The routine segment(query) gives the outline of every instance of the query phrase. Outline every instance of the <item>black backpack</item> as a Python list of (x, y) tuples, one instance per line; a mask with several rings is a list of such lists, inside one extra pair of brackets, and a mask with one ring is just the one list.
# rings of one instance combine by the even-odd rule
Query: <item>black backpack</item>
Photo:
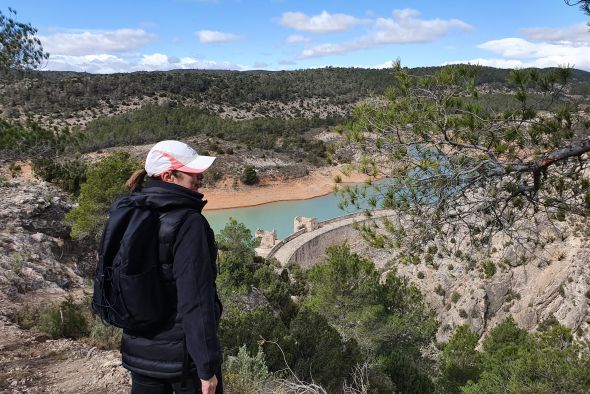
[(159, 212), (141, 205), (130, 196), (124, 196), (116, 201), (111, 207), (109, 220), (105, 226), (100, 246), (99, 259), (95, 276), (92, 304), (93, 311), (105, 322), (132, 332), (149, 332), (167, 322), (173, 313), (167, 301), (167, 287), (163, 278), (159, 258)]

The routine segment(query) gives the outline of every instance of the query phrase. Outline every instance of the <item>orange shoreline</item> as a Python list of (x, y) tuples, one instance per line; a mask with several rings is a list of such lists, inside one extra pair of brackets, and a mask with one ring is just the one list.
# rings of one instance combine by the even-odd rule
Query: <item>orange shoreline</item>
[(328, 168), (313, 171), (306, 177), (285, 181), (277, 180), (273, 181), (263, 180), (260, 185), (248, 186), (228, 180), (213, 188), (206, 188), (200, 189), (208, 203), (203, 210), (209, 211), (236, 208), (251, 207), (273, 202), (305, 200), (330, 194), (334, 191), (334, 176), (340, 175), (343, 183), (357, 183), (364, 182), (368, 177), (363, 174), (355, 173), (348, 177), (344, 176), (338, 168)]

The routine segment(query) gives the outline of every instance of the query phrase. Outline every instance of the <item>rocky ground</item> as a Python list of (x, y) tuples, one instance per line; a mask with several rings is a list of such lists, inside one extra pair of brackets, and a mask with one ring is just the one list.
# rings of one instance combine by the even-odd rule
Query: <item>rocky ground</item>
[(66, 195), (52, 186), (33, 180), (0, 180), (0, 220), (2, 224), (0, 228), (0, 393), (116, 393), (129, 391), (127, 372), (120, 366), (120, 357), (117, 351), (103, 351), (83, 342), (65, 339), (52, 340), (39, 332), (21, 329), (14, 323), (19, 311), (27, 305), (34, 305), (52, 300), (60, 300), (67, 294), (81, 294), (81, 288), (85, 282), (81, 274), (88, 262), (83, 249), (68, 237), (69, 230), (63, 223), (63, 215), (72, 207)]
[(12, 324), (5, 322), (0, 322), (0, 393), (128, 393), (130, 388), (128, 375), (126, 371), (120, 364), (120, 356), (118, 351), (103, 351), (89, 345), (77, 341), (65, 339), (51, 340), (44, 336), (27, 330), (23, 330)]

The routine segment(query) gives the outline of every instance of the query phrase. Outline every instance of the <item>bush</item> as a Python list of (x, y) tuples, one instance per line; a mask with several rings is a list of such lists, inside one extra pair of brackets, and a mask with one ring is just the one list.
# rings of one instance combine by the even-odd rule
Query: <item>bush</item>
[(277, 274), (272, 266), (268, 264), (265, 264), (255, 271), (253, 278), (256, 287), (259, 288), (272, 306), (280, 310), (284, 321), (290, 321), (296, 314), (296, 307), (293, 303), (290, 296), (292, 292), (287, 271), (283, 271), (284, 275)]
[(19, 327), (23, 329), (31, 329), (37, 326), (39, 322), (39, 318), (42, 313), (44, 309), (42, 306), (29, 304), (25, 304), (23, 307), (16, 311), (15, 320)]
[(484, 274), (486, 278), (490, 278), (495, 275), (495, 274), (497, 270), (496, 265), (491, 261), (485, 261), (483, 265)]
[(441, 296), (441, 297), (445, 295), (446, 293), (445, 291), (439, 283), (435, 288), (434, 291), (437, 295)]
[(82, 305), (75, 303), (72, 297), (69, 296), (59, 304), (50, 306), (40, 315), (38, 325), (39, 329), (53, 338), (68, 338), (77, 339), (88, 335), (89, 331), (88, 324), (84, 315)]
[(243, 183), (247, 185), (253, 185), (257, 183), (258, 183), (259, 179), (257, 175), (256, 171), (254, 167), (250, 165), (249, 165), (244, 168), (241, 178), (240, 178)]
[(461, 297), (461, 296), (458, 292), (453, 292), (451, 296), (451, 302), (456, 304)]
[(292, 342), (290, 345), (291, 349), (287, 349), (287, 357), (291, 368), (297, 377), (304, 381), (317, 383), (326, 388), (329, 393), (338, 392), (356, 364), (361, 360), (361, 354), (358, 345), (354, 339), (346, 341), (328, 322), (324, 317), (319, 314), (304, 308), (298, 314), (291, 323), (289, 331), (289, 338)]
[(475, 349), (478, 343), (479, 337), (476, 333), (472, 332), (466, 324), (458, 327), (455, 333), (444, 347), (441, 356), (441, 374), (438, 383), (447, 393), (460, 393), (460, 387), (470, 381), (477, 381), (481, 372), (481, 354)]
[(63, 190), (76, 196), (79, 194), (81, 184), (86, 180), (85, 175), (86, 167), (85, 163), (78, 159), (66, 160), (60, 162), (50, 159), (45, 158), (33, 161), (32, 168), (35, 173), (45, 181), (55, 184)]
[(222, 178), (222, 174), (220, 170), (217, 168), (211, 168), (204, 172), (203, 184), (207, 186), (212, 186)]
[(224, 386), (230, 392), (250, 394), (259, 393), (263, 385), (271, 376), (265, 361), (265, 357), (261, 347), (258, 348), (258, 353), (254, 356), (250, 355), (245, 345), (242, 345), (239, 350), (237, 356), (229, 356), (225, 364), (224, 377)]
[(218, 260), (219, 272), (218, 281), (220, 285), (221, 296), (236, 290), (242, 293), (246, 293), (250, 290), (250, 285), (254, 285), (253, 274), (256, 268), (254, 263), (255, 255), (254, 249), (257, 245), (257, 241), (252, 235), (251, 231), (242, 223), (238, 223), (235, 219), (231, 218), (229, 222), (216, 236), (217, 245), (219, 249), (219, 255)]
[(73, 238), (82, 239), (92, 237), (96, 240), (100, 239), (102, 228), (107, 219), (109, 207), (115, 199), (127, 193), (125, 182), (136, 169), (142, 167), (139, 162), (130, 158), (129, 154), (122, 152), (117, 152), (105, 158), (87, 169), (87, 180), (82, 185), (77, 201), (79, 205), (66, 215), (66, 221), (72, 225), (71, 234)]
[[(227, 307), (224, 310), (220, 324), (219, 335), (220, 341), (225, 355), (236, 355), (241, 347), (245, 345), (250, 354), (254, 354), (258, 349), (261, 338), (271, 341), (280, 341), (286, 337), (288, 330), (281, 320), (276, 317), (271, 309), (267, 307), (258, 307), (250, 311), (238, 308), (226, 303)], [(264, 347), (266, 363), (271, 371), (277, 371), (285, 368), (284, 360), (279, 350), (274, 346), (268, 346)]]
[[(383, 281), (373, 262), (352, 253), (346, 245), (327, 248), (325, 261), (314, 266), (309, 273), (310, 296), (304, 301), (303, 306), (321, 314), (343, 337), (355, 339), (364, 354), (382, 360), (392, 368), (385, 368), (384, 372), (396, 386), (404, 387), (406, 378), (411, 380), (415, 378), (419, 387), (429, 386), (428, 379), (431, 364), (425, 359), (421, 350), (433, 342), (438, 326), (437, 322), (430, 316), (418, 289), (405, 278), (399, 276), (393, 271), (388, 273), (387, 278)], [(394, 372), (402, 369), (408, 374), (403, 374)], [(308, 329), (316, 326), (309, 324)]]
[(41, 157), (61, 152), (69, 144), (74, 142), (67, 130), (55, 131), (44, 128), (35, 123), (30, 122), (25, 125), (17, 123), (13, 123), (0, 119), (0, 156), (6, 159), (17, 159)]
[(590, 358), (586, 345), (574, 341), (571, 330), (556, 323), (548, 326), (546, 331), (530, 334), (518, 327), (510, 316), (507, 320), (493, 328), (483, 342), (482, 363), (482, 372), (480, 378), (475, 381), (470, 381), (461, 388), (464, 394), (487, 393), (587, 393), (590, 386), (590, 376), (588, 372), (590, 364)]
[(93, 345), (101, 349), (110, 350), (116, 350), (120, 348), (122, 333), (122, 329), (105, 323), (96, 315), (93, 318), (89, 334), (89, 342)]

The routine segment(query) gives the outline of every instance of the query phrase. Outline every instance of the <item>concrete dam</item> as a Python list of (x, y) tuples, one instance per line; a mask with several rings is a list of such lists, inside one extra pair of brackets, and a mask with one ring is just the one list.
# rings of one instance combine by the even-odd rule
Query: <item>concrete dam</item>
[(257, 249), (258, 254), (269, 258), (274, 257), (284, 266), (290, 263), (295, 263), (305, 268), (311, 267), (323, 258), (327, 247), (340, 244), (346, 241), (360, 236), (354, 226), (378, 218), (392, 216), (396, 213), (392, 210), (378, 210), (372, 212), (372, 216), (368, 216), (363, 212), (349, 214), (320, 222), (313, 218), (296, 217), (294, 221), (294, 233), (280, 241), (276, 241), (276, 233), (258, 230), (255, 235), (261, 239), (261, 247)]

